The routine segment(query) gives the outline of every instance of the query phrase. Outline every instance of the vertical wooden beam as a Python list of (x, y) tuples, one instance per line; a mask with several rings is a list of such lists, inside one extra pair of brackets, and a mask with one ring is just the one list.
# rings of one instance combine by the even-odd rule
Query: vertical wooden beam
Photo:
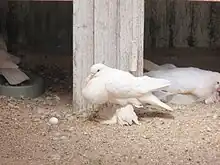
[(90, 66), (93, 64), (94, 41), (93, 30), (94, 24), (93, 19), (93, 0), (74, 0), (73, 3), (73, 102), (74, 110), (85, 110), (88, 106), (82, 96), (81, 91), (84, 84), (84, 80), (88, 74)]
[(137, 70), (136, 74), (137, 76), (141, 76), (143, 75), (143, 71), (144, 65), (143, 67), (144, 53), (144, 25), (145, 17), (144, 19), (145, 15), (144, 13), (145, 9), (145, 0), (134, 0), (135, 3), (137, 3), (137, 11), (138, 15), (136, 28), (138, 29), (137, 37), (138, 49), (138, 53)]
[(138, 0), (140, 1), (133, 0), (133, 5), (132, 3), (133, 8), (132, 13), (133, 17), (132, 22), (132, 51), (130, 59), (129, 58), (130, 64), (130, 71), (133, 71), (136, 76), (139, 76), (143, 74), (143, 50), (144, 32), (144, 0)]
[(138, 10), (138, 5), (137, 1), (135, 1), (133, 0), (132, 3), (132, 8), (133, 6), (132, 10), (131, 15), (132, 13), (132, 49), (131, 54), (129, 60), (129, 70), (135, 74), (136, 71), (137, 73), (138, 57), (138, 36), (139, 38), (138, 33), (139, 30), (138, 25), (138, 14), (139, 14), (138, 12), (139, 8)]
[(133, 0), (120, 0), (119, 5), (119, 14), (120, 22), (119, 37), (120, 53), (118, 59), (118, 68), (122, 70), (128, 71), (130, 69), (129, 66), (129, 59), (131, 58), (132, 50), (132, 43), (133, 21), (133, 12), (132, 14), (133, 8)]
[(83, 87), (83, 82), (89, 71), (90, 66), (95, 63), (102, 62), (112, 67), (116, 67), (127, 71), (131, 69), (131, 59), (132, 55), (136, 55), (133, 61), (133, 69), (137, 75), (142, 75), (143, 71), (143, 48), (144, 14), (144, 0), (111, 0), (113, 1), (105, 0), (75, 0), (73, 3), (73, 104), (75, 110), (84, 110), (89, 108), (82, 96), (81, 91)]
[(117, 8), (117, 0), (95, 0), (94, 3), (95, 6), (94, 11), (94, 16), (95, 20), (94, 25), (94, 38), (95, 45), (94, 50), (94, 63), (98, 63), (103, 62), (107, 65), (111, 67), (116, 67), (117, 61), (117, 54), (118, 56), (117, 49)]

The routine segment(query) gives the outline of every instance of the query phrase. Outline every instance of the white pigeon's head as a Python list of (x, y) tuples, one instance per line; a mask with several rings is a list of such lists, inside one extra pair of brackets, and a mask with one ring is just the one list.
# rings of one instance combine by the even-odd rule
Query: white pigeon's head
[(107, 66), (101, 63), (97, 63), (97, 64), (92, 65), (90, 69), (90, 73), (95, 75), (98, 74), (99, 74), (99, 72), (103, 71), (103, 69), (107, 68)]
[(104, 69), (108, 68), (109, 67), (101, 63), (97, 63), (97, 64), (92, 65), (90, 69), (90, 74), (87, 78), (87, 82), (92, 79), (92, 78), (97, 77), (101, 74), (102, 74)]

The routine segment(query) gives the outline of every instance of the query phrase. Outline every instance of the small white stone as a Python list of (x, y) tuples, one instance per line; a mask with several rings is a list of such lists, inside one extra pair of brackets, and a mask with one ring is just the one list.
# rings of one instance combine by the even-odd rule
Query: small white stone
[(74, 131), (75, 127), (71, 127), (67, 130), (71, 131)]
[(54, 133), (55, 136), (60, 136), (62, 134), (59, 132)]
[(213, 119), (217, 119), (218, 118), (218, 114), (214, 114), (213, 117)]
[(58, 119), (56, 117), (52, 117), (49, 119), (49, 123), (54, 125), (57, 124), (58, 124)]
[(63, 140), (67, 140), (69, 138), (66, 136), (61, 136), (60, 139)]

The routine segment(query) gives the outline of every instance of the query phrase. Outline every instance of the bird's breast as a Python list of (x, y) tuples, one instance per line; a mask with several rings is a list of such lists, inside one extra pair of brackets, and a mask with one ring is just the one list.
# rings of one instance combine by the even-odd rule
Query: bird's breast
[(97, 79), (98, 80), (94, 79), (93, 79), (89, 81), (87, 85), (83, 88), (82, 93), (83, 97), (91, 103), (96, 104), (103, 104), (107, 102), (108, 100), (108, 94), (105, 88), (105, 84)]

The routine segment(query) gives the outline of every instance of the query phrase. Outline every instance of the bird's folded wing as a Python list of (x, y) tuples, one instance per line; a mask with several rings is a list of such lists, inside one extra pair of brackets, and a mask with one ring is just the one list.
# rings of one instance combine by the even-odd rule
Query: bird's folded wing
[(164, 88), (170, 85), (170, 83), (168, 80), (152, 78), (145, 76), (141, 77), (137, 77), (129, 79), (123, 78), (123, 77), (115, 79), (109, 79), (109, 80), (106, 84), (106, 90), (113, 96), (119, 98), (135, 98), (140, 97), (149, 92)]

